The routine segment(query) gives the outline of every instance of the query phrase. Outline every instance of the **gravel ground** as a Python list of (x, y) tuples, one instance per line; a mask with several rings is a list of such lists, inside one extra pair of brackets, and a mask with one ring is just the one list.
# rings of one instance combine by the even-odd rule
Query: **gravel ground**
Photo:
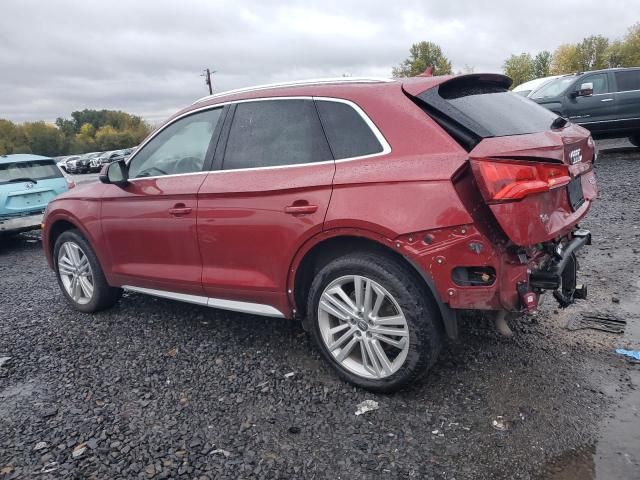
[[(640, 346), (639, 318), (640, 152), (629, 147), (602, 152), (597, 170), (602, 196), (584, 225), (594, 233), (594, 245), (582, 251), (581, 262), (591, 299), (562, 312), (548, 299), (538, 315), (514, 323), (515, 338), (501, 339), (484, 320), (466, 320), (460, 340), (449, 345), (430, 375), (409, 390), (393, 395), (375, 395), (343, 383), (329, 370), (297, 323), (225, 312), (128, 293), (115, 308), (91, 317), (68, 308), (44, 259), (38, 234), (24, 234), (0, 246), (0, 357), (11, 357), (0, 361), (0, 478), (302, 478), (537, 479), (595, 478), (596, 472), (633, 472), (628, 476), (600, 476), (596, 478), (639, 478), (640, 443), (612, 448), (608, 435), (633, 437), (640, 428), (637, 397), (638, 368), (613, 354), (613, 348)], [(568, 332), (565, 322), (582, 310), (606, 310), (630, 322), (625, 337), (587, 330)], [(356, 417), (356, 405), (367, 399), (378, 401), (379, 409)], [(494, 429), (492, 421), (501, 420), (504, 430)], [(623, 427), (615, 427), (621, 415)]]

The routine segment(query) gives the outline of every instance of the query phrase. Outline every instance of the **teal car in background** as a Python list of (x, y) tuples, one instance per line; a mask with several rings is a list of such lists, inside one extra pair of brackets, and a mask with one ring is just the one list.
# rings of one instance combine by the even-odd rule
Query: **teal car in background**
[(57, 196), (75, 185), (65, 177), (53, 159), (43, 156), (28, 154), (13, 154), (0, 156), (0, 235), (36, 229), (40, 228), (42, 217), (48, 203)]

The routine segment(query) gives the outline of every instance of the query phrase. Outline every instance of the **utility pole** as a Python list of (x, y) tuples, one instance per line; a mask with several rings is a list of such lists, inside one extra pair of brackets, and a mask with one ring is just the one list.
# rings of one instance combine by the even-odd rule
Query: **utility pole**
[(211, 75), (215, 73), (216, 73), (216, 71), (212, 71), (208, 68), (206, 68), (201, 76), (205, 77), (205, 83), (208, 87), (210, 96), (213, 92), (213, 91), (211, 79)]

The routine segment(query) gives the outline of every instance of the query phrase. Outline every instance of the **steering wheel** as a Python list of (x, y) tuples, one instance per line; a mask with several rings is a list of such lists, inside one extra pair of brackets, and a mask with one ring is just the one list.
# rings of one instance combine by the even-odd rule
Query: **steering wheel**
[(200, 171), (202, 168), (202, 160), (198, 158), (193, 156), (181, 158), (176, 164), (175, 171), (178, 173), (187, 173)]
[(169, 174), (165, 171), (157, 167), (153, 166), (152, 166), (138, 173), (135, 178), (142, 178), (146, 177), (153, 176), (152, 173), (154, 171), (158, 172), (162, 175), (166, 175)]

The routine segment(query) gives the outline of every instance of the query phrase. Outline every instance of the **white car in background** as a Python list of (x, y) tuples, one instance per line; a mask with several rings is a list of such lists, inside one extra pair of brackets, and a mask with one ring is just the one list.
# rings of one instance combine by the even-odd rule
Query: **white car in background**
[(532, 80), (521, 84), (517, 86), (511, 91), (525, 97), (529, 97), (537, 90), (551, 81), (559, 77), (560, 75), (544, 77)]

